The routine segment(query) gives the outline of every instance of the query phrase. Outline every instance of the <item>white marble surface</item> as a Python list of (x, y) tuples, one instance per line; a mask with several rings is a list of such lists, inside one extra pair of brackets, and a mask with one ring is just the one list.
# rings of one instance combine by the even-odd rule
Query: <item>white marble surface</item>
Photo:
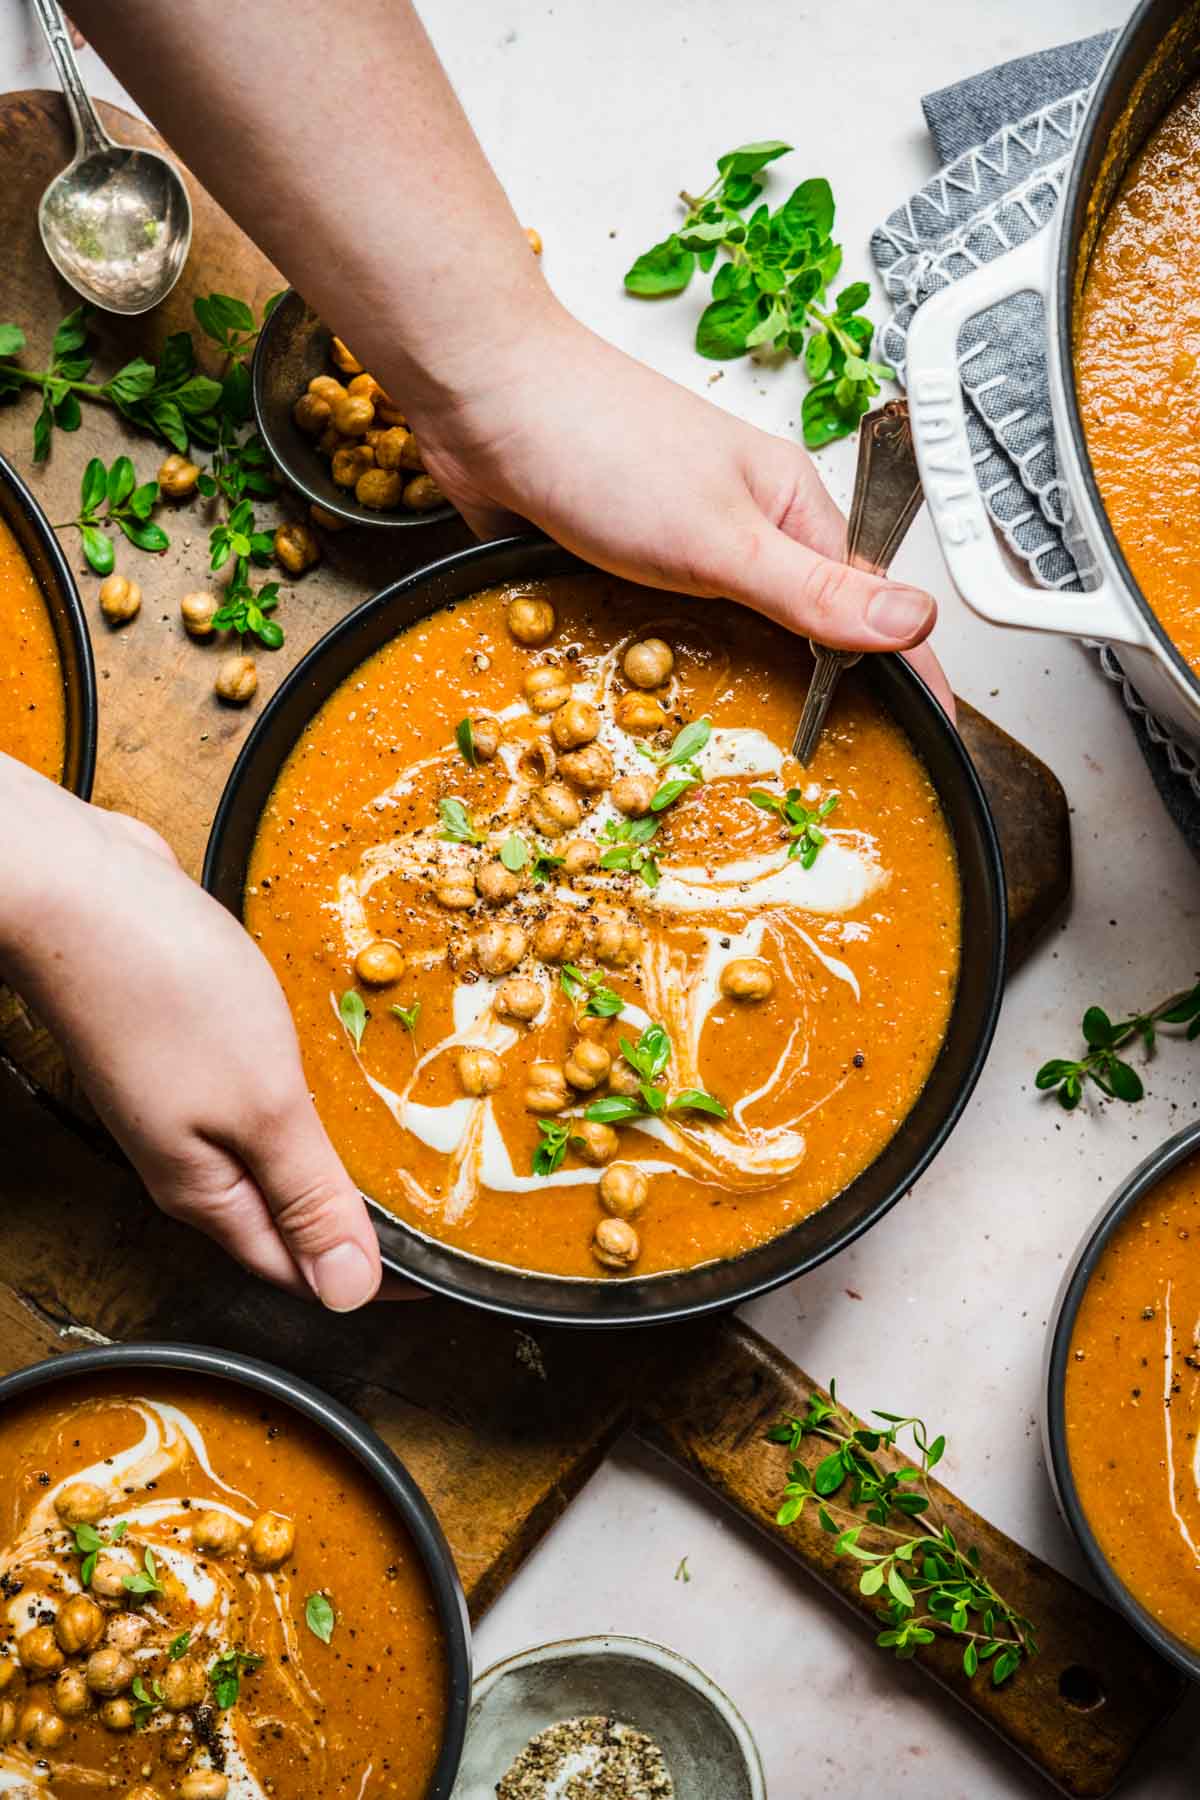
[[(896, 567), (943, 602), (936, 644), (957, 688), (1045, 758), (1063, 779), (1074, 808), (1076, 887), (1069, 920), (1012, 983), (986, 1074), (956, 1135), (919, 1188), (859, 1244), (822, 1270), (749, 1309), (752, 1322), (820, 1380), (834, 1373), (852, 1405), (920, 1412), (950, 1437), (945, 1479), (999, 1524), (1065, 1570), (1080, 1568), (1048, 1495), (1036, 1424), (1044, 1326), (1063, 1264), (1102, 1199), (1146, 1150), (1195, 1114), (1196, 1052), (1171, 1046), (1157, 1060), (1142, 1107), (1067, 1116), (1031, 1092), (1031, 1074), (1043, 1056), (1071, 1050), (1083, 1005), (1096, 999), (1117, 1012), (1152, 1000), (1190, 979), (1197, 966), (1198, 870), (1161, 808), (1111, 690), (1081, 650), (1065, 641), (998, 632), (966, 613), (949, 590), (927, 519), (918, 519)], [(986, 7), (945, 0), (732, 6), (725, 0), (446, 0), (424, 8), (433, 35), (522, 217), (544, 233), (547, 275), (573, 309), (624, 346), (764, 427), (786, 432), (799, 415), (800, 376), (733, 366), (713, 388), (689, 344), (698, 293), (657, 307), (624, 299), (619, 280), (632, 255), (665, 233), (678, 187), (703, 180), (712, 157), (742, 140), (783, 135), (798, 146), (783, 175), (829, 174), (835, 184), (848, 269), (865, 271), (869, 227), (933, 168), (918, 96), (995, 61), (1120, 22), (1122, 0), (1012, 0)], [(668, 1642), (707, 1668), (738, 1700), (761, 1744), (774, 1800), (816, 1795), (995, 1800), (1047, 1791), (913, 1670), (889, 1663), (815, 1587), (635, 1444), (612, 1457), (480, 1627), (479, 1665), (538, 1640), (585, 1632), (635, 1632)], [(1194, 1704), (1146, 1754), (1125, 1791), (1132, 1800), (1184, 1800), (1200, 1779)], [(0, 13), (0, 73), (6, 87), (50, 84), (27, 12), (11, 2)], [(852, 457), (844, 444), (824, 453), (821, 467), (841, 499), (847, 495)], [(118, 94), (89, 52), (87, 76), (97, 91)], [(674, 1579), (686, 1555), (691, 1581)]]

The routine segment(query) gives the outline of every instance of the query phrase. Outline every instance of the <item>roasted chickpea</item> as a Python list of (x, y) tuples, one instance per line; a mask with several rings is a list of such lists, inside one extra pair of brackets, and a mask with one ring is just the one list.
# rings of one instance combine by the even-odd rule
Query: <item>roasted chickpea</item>
[(330, 422), (317, 441), (317, 450), (327, 458), (331, 458), (341, 447), (352, 447), (357, 440), (350, 440), (344, 439)]
[(543, 251), (543, 241), (541, 235), (536, 228), (526, 227), (525, 234), (534, 255), (540, 257)]
[(598, 792), (609, 786), (614, 777), (614, 765), (611, 753), (605, 746), (597, 742), (593, 742), (580, 749), (565, 753), (559, 758), (559, 768), (562, 774), (586, 792)]
[(347, 390), (334, 376), (320, 375), (311, 379), (308, 385), (308, 393), (325, 401), (331, 408), (335, 400), (344, 396)]
[(157, 478), (161, 491), (170, 498), (177, 499), (187, 498), (195, 492), (200, 474), (199, 466), (180, 454), (174, 452), (164, 460), (159, 469)]
[(127, 623), (137, 615), (141, 608), (142, 596), (139, 584), (126, 576), (113, 572), (102, 581), (99, 591), (99, 601), (101, 612), (109, 624), (116, 626)]
[(100, 1709), (100, 1719), (107, 1729), (114, 1732), (126, 1732), (133, 1728), (133, 1709), (129, 1700), (123, 1696), (110, 1699), (103, 1703)]
[(338, 533), (348, 528), (349, 521), (340, 517), (325, 507), (314, 502), (309, 505), (309, 516), (312, 523), (329, 532)]
[(373, 401), (365, 394), (347, 391), (330, 400), (332, 423), (339, 433), (346, 437), (359, 437), (374, 424), (375, 410)]
[(769, 964), (758, 958), (737, 958), (727, 963), (721, 972), (720, 987), (722, 994), (728, 998), (741, 1001), (761, 1001), (770, 997), (774, 990), (774, 976)]
[(572, 1087), (586, 1092), (597, 1088), (608, 1076), (612, 1060), (609, 1051), (601, 1044), (584, 1037), (574, 1045), (564, 1065), (565, 1077)]
[(525, 1097), (526, 1110), (541, 1115), (549, 1115), (562, 1111), (567, 1104), (568, 1097), (564, 1072), (559, 1065), (547, 1062), (538, 1062), (531, 1066)]
[(298, 428), (307, 435), (319, 438), (332, 421), (332, 414), (328, 399), (308, 391), (297, 399), (292, 410), (293, 419)]
[(161, 1747), (163, 1757), (169, 1764), (176, 1765), (187, 1761), (192, 1754), (194, 1743), (190, 1730), (190, 1720), (184, 1719), (177, 1722), (175, 1728), (164, 1736)]
[(640, 1092), (640, 1078), (636, 1071), (622, 1058), (618, 1058), (613, 1064), (607, 1081), (608, 1092), (627, 1097), (636, 1097)]
[(204, 1667), (194, 1658), (185, 1656), (170, 1663), (161, 1676), (163, 1705), (170, 1711), (181, 1712), (199, 1704), (206, 1696), (206, 1675)]
[(273, 549), (276, 560), (288, 574), (298, 577), (320, 560), (320, 546), (310, 527), (302, 522), (295, 521), (283, 524), (276, 529), (273, 540)]
[(178, 1791), (180, 1800), (224, 1800), (228, 1793), (228, 1780), (226, 1776), (214, 1770), (197, 1770), (186, 1775), (180, 1783)]
[(36, 1677), (57, 1673), (63, 1666), (64, 1658), (52, 1626), (38, 1625), (24, 1632), (17, 1640), (17, 1652), (22, 1666), (31, 1676)]
[(330, 347), (330, 359), (342, 372), (353, 376), (360, 374), (364, 367), (341, 338), (333, 335)]
[(546, 735), (539, 735), (523, 748), (518, 758), (517, 771), (519, 777), (531, 786), (538, 787), (546, 785), (552, 781), (557, 771), (558, 758), (551, 740)]
[(475, 882), (479, 894), (487, 903), (495, 905), (503, 904), (513, 899), (521, 888), (521, 874), (508, 870), (498, 858), (481, 866), (476, 873)]
[(398, 473), (373, 467), (362, 474), (355, 485), (355, 496), (359, 504), (374, 510), (390, 510), (400, 504), (403, 494), (403, 479)]
[(402, 503), (407, 509), (417, 512), (427, 512), (445, 504), (447, 497), (431, 475), (424, 473), (413, 475), (403, 490)]
[(382, 394), (376, 399), (376, 417), (380, 424), (387, 427), (408, 427), (408, 419), (402, 409), (389, 396)]
[(120, 1611), (110, 1618), (103, 1634), (105, 1644), (127, 1653), (140, 1648), (150, 1629), (148, 1621), (136, 1612)]
[(82, 1669), (75, 1667), (67, 1667), (58, 1675), (54, 1689), (54, 1701), (58, 1712), (65, 1718), (76, 1718), (86, 1713), (91, 1705), (91, 1695)]
[(590, 940), (592, 952), (597, 960), (614, 967), (625, 967), (636, 960), (642, 948), (641, 932), (629, 914), (612, 907), (597, 907), (592, 915)]
[(101, 1553), (98, 1557), (92, 1573), (91, 1588), (94, 1594), (105, 1599), (119, 1599), (125, 1596), (124, 1578), (133, 1573), (132, 1561), (116, 1556)]
[(346, 384), (347, 391), (351, 396), (366, 397), (374, 405), (378, 397), (385, 392), (374, 375), (361, 368)]
[(108, 1509), (108, 1496), (103, 1488), (89, 1481), (77, 1481), (69, 1484), (61, 1489), (54, 1500), (55, 1512), (64, 1524), (72, 1526), (87, 1523), (94, 1524), (100, 1520)]
[(601, 716), (596, 707), (585, 699), (572, 697), (556, 712), (551, 723), (551, 734), (557, 746), (563, 750), (574, 750), (591, 743), (598, 736), (601, 726)]
[(331, 478), (336, 485), (348, 489), (356, 488), (361, 477), (374, 466), (374, 453), (366, 444), (343, 444), (334, 450), (331, 462)]
[(10, 1658), (3, 1655), (0, 1659), (0, 1694), (4, 1694), (11, 1685), (16, 1676), (18, 1665)]
[(583, 921), (576, 913), (562, 907), (552, 909), (538, 923), (534, 931), (533, 944), (534, 953), (542, 962), (557, 964), (574, 961), (581, 953), (584, 947), (585, 933)]
[(640, 1242), (636, 1230), (623, 1218), (607, 1216), (597, 1224), (593, 1239), (593, 1252), (597, 1260), (606, 1267), (616, 1269), (628, 1268), (636, 1261), (640, 1253)]
[(498, 752), (501, 740), (501, 728), (496, 720), (486, 715), (471, 718), (471, 727), (474, 752), (479, 761), (492, 761)]
[(569, 878), (595, 870), (599, 863), (599, 850), (596, 844), (586, 839), (576, 839), (565, 845), (563, 853), (563, 872)]
[(215, 1555), (227, 1554), (235, 1548), (241, 1535), (241, 1528), (238, 1521), (222, 1510), (214, 1508), (205, 1510), (198, 1514), (192, 1526), (192, 1544), (199, 1550)]
[(292, 1553), (295, 1542), (295, 1527), (293, 1521), (278, 1513), (269, 1510), (258, 1517), (251, 1528), (249, 1543), (249, 1557), (256, 1567), (269, 1570), (280, 1567)]
[(478, 899), (472, 877), (465, 870), (455, 870), (440, 878), (434, 888), (434, 896), (444, 909), (461, 911), (473, 907)]
[(225, 658), (218, 667), (214, 688), (219, 698), (228, 703), (236, 705), (246, 705), (257, 691), (258, 678), (256, 665), (252, 657), (241, 653), (235, 653)]
[(121, 1800), (163, 1800), (159, 1790), (147, 1784), (140, 1784), (134, 1788), (127, 1790)]
[(548, 641), (556, 629), (556, 613), (553, 605), (547, 598), (527, 595), (513, 599), (508, 608), (507, 621), (509, 632), (517, 642), (528, 647), (540, 646)]
[(521, 962), (527, 953), (528, 943), (525, 931), (514, 922), (496, 922), (482, 928), (474, 940), (474, 957), (481, 971), (490, 976), (507, 975)]
[(192, 639), (203, 640), (212, 636), (215, 629), (214, 620), (220, 608), (218, 600), (209, 591), (195, 590), (184, 595), (180, 602), (180, 614), (186, 631)]
[(628, 817), (639, 818), (647, 816), (651, 810), (651, 804), (658, 785), (653, 776), (640, 774), (622, 776), (612, 784), (611, 797), (613, 805)]
[(648, 1194), (648, 1182), (644, 1173), (634, 1165), (626, 1163), (612, 1163), (604, 1170), (599, 1183), (599, 1199), (606, 1212), (618, 1218), (627, 1220), (636, 1216), (643, 1210)]
[(402, 460), (406, 442), (411, 434), (400, 427), (390, 427), (380, 433), (374, 445), (377, 466), (383, 470), (394, 473), (406, 466)]
[(19, 1732), (20, 1737), (37, 1749), (46, 1750), (56, 1748), (62, 1741), (66, 1732), (66, 1722), (49, 1708), (42, 1699), (28, 1700), (21, 1714)]
[(500, 1059), (494, 1052), (483, 1048), (467, 1047), (458, 1052), (457, 1069), (461, 1087), (466, 1094), (473, 1097), (483, 1097), (496, 1091), (502, 1083), (503, 1071)]
[(660, 687), (668, 680), (674, 670), (674, 655), (669, 645), (663, 639), (652, 637), (635, 643), (626, 650), (622, 664), (624, 675), (633, 687), (644, 690)]
[(399, 980), (405, 971), (405, 959), (398, 946), (387, 940), (379, 939), (363, 947), (355, 957), (354, 968), (356, 976), (366, 984), (374, 986), (388, 986)]
[(542, 991), (537, 982), (529, 978), (510, 976), (501, 983), (493, 997), (493, 1009), (498, 1017), (512, 1021), (525, 1023), (531, 1021), (541, 1012), (543, 1004)]
[(621, 695), (616, 704), (614, 715), (618, 726), (628, 733), (635, 735), (649, 734), (663, 728), (667, 722), (665, 710), (652, 695), (638, 691), (632, 691)]
[(571, 699), (571, 685), (565, 669), (552, 665), (540, 665), (529, 672), (523, 683), (524, 696), (531, 710), (543, 714), (553, 712)]
[(59, 1610), (54, 1629), (58, 1645), (68, 1655), (95, 1648), (103, 1634), (105, 1621), (103, 1612), (93, 1599), (86, 1595), (75, 1595), (66, 1600)]
[(0, 1704), (0, 1745), (8, 1744), (15, 1738), (18, 1727), (18, 1717), (15, 1705), (12, 1701), (5, 1701)]
[(88, 1659), (86, 1667), (86, 1679), (89, 1689), (94, 1693), (106, 1698), (122, 1694), (131, 1685), (135, 1672), (135, 1665), (125, 1653), (114, 1647), (104, 1647), (94, 1651)]
[(399, 448), (399, 467), (411, 473), (420, 474), (426, 471), (420, 446), (415, 434), (410, 430), (405, 433), (404, 441)]
[(578, 798), (563, 784), (556, 781), (532, 793), (528, 803), (529, 818), (535, 829), (546, 836), (556, 837), (572, 830), (578, 825), (582, 815)]
[(581, 1120), (572, 1131), (571, 1146), (585, 1162), (598, 1166), (610, 1162), (616, 1155), (619, 1148), (619, 1140), (616, 1132), (608, 1125), (597, 1121)]

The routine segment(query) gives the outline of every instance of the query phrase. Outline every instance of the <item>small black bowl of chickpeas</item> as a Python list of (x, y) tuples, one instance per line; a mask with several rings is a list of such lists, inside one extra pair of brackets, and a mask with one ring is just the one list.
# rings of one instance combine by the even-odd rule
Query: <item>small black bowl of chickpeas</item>
[(352, 525), (407, 528), (456, 516), (454, 508), (425, 469), (416, 435), (410, 430), (402, 406), (355, 357), (351, 348), (333, 333), (295, 290), (289, 290), (272, 312), (259, 337), (253, 364), (253, 398), (258, 427), (274, 463), (311, 505), (316, 523), (335, 530)]

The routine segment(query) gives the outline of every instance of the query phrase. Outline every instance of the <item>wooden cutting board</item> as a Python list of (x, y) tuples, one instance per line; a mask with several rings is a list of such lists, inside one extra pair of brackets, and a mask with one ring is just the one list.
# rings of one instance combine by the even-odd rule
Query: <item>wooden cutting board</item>
[[(475, 1617), (494, 1599), (628, 1426), (783, 1543), (789, 1554), (869, 1618), (848, 1564), (830, 1557), (830, 1539), (806, 1524), (783, 1533), (773, 1524), (785, 1460), (761, 1436), (779, 1414), (802, 1409), (816, 1385), (745, 1327), (727, 1320), (648, 1333), (533, 1332), (442, 1302), (380, 1308), (337, 1322), (240, 1274), (214, 1248), (156, 1212), (130, 1169), (99, 1130), (63, 1130), (61, 1112), (80, 1122), (85, 1110), (57, 1047), (17, 1000), (0, 992), (0, 1188), (5, 1216), (0, 1261), (0, 1370), (101, 1339), (175, 1338), (239, 1349), (281, 1362), (352, 1404), (400, 1452), (430, 1497), (448, 1534)], [(135, 813), (164, 832), (189, 870), (198, 871), (214, 805), (252, 715), (223, 710), (211, 695), (215, 652), (188, 642), (177, 623), (179, 594), (205, 583), (208, 521), (195, 506), (165, 521), (173, 543), (165, 557), (122, 560), (144, 588), (143, 614), (129, 630), (111, 633), (95, 611), (96, 583), (66, 533), (91, 618), (102, 708), (96, 800)], [(963, 1678), (952, 1646), (936, 1642), (918, 1663), (1069, 1795), (1106, 1795), (1143, 1738), (1178, 1702), (1182, 1682), (1108, 1611), (939, 1489), (945, 1514), (964, 1543), (979, 1543), (1005, 1592), (1042, 1627), (1043, 1655), (1003, 1690)], [(1025, 955), (1066, 897), (1071, 875), (1066, 801), (1052, 774), (1005, 734), (964, 704), (960, 725), (992, 799), (1005, 849), (1014, 961)], [(0, 98), (0, 240), (6, 248), (1, 313), (23, 324), (38, 359), (72, 301), (43, 258), (34, 225), (37, 195), (70, 154), (65, 116), (57, 96), (29, 92)], [(452, 523), (397, 537), (352, 531), (327, 540), (323, 565), (282, 597), (285, 649), (260, 656), (260, 703), (327, 626), (388, 580), (468, 541), (464, 527)], [(192, 295), (218, 289), (260, 304), (282, 280), (194, 182), (195, 238), (186, 276), (159, 314), (138, 322), (105, 322), (99, 355), (104, 372), (191, 322)], [(107, 409), (89, 408), (79, 434), (57, 437), (51, 462), (30, 479), (52, 519), (71, 517), (85, 459), (127, 451), (146, 480), (162, 455), (148, 440), (127, 434)], [(0, 410), (0, 449), (29, 475), (33, 398)], [(144, 124), (102, 107), (118, 137), (157, 145)], [(276, 514), (300, 514), (287, 499)]]

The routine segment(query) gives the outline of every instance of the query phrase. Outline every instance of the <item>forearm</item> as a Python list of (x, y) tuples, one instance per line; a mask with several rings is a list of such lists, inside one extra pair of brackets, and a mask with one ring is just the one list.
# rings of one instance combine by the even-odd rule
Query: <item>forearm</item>
[(539, 321), (548, 324), (557, 310), (526, 241), (409, 0), (364, 0), (336, 9), (328, 0), (256, 0), (236, 13), (236, 54), (201, 0), (77, 0), (71, 11), (87, 36), (197, 176), (310, 302), (417, 416), (476, 392)]

